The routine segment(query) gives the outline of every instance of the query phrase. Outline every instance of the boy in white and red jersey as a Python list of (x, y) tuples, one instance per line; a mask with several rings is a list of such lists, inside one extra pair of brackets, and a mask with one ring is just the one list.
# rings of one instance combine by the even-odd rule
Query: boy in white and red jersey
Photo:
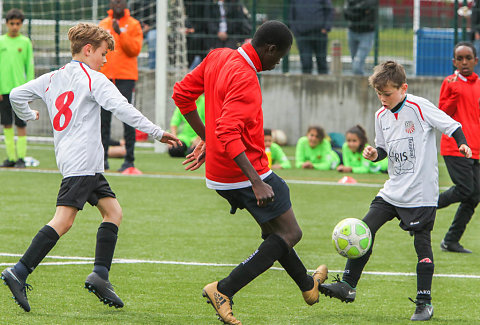
[[(434, 128), (453, 138), (457, 141), (457, 150), (468, 158), (473, 154), (468, 146), (460, 124), (425, 99), (407, 93), (406, 75), (403, 67), (395, 62), (388, 61), (375, 67), (374, 72), (369, 79), (369, 83), (375, 90), (383, 106), (375, 114), (376, 149), (368, 145), (363, 152), (363, 156), (372, 161), (378, 161), (388, 157), (388, 168), (389, 178), (372, 202), (369, 210), (363, 220), (370, 228), (373, 238), (380, 227), (395, 217), (400, 220), (400, 227), (414, 236), (414, 244), (418, 259), (416, 268), (417, 274), (417, 286), (416, 309), (410, 320), (417, 321), (429, 320), (433, 315), (433, 307), (431, 303), (431, 286), (434, 269), (431, 241), (431, 233), (434, 223), (439, 192), (436, 142)], [(346, 302), (354, 302), (356, 294), (356, 286), (372, 252), (372, 248), (361, 258), (347, 260), (342, 282), (337, 276), (336, 282), (320, 285), (320, 291), (327, 296), (334, 297)]]
[(480, 200), (480, 111), (479, 107), (480, 93), (480, 80), (474, 70), (478, 62), (476, 50), (471, 42), (460, 42), (454, 48), (453, 64), (457, 69), (455, 73), (445, 78), (441, 86), (439, 104), (439, 108), (461, 124), (468, 142), (472, 150), (472, 158), (467, 158), (461, 155), (456, 149), (456, 143), (450, 138), (443, 135), (440, 144), (440, 152), (443, 157), (451, 179), (455, 185), (440, 194), (438, 202), (438, 208), (443, 208), (455, 203), (460, 202), (450, 227), (440, 245), (441, 249), (445, 251), (461, 253), (472, 253), (469, 249), (464, 248), (459, 242)]
[(36, 99), (41, 99), (46, 103), (53, 128), (55, 152), (58, 167), (63, 177), (57, 199), (57, 207), (53, 219), (39, 231), (23, 256), (15, 266), (4, 270), (1, 274), (19, 305), (26, 311), (31, 311), (25, 291), (31, 288), (26, 282), (27, 277), (55, 245), (60, 237), (70, 229), (78, 212), (86, 202), (98, 207), (103, 219), (97, 233), (94, 269), (85, 282), (85, 287), (96, 294), (108, 306), (123, 307), (123, 302), (116, 294), (108, 278), (117, 238), (118, 228), (122, 219), (122, 210), (104, 175), (104, 156), (100, 132), (100, 107), (109, 110), (122, 121), (151, 135), (158, 141), (166, 143), (180, 143), (178, 139), (151, 122), (129, 103), (120, 93), (113, 83), (97, 70), (106, 62), (105, 54), (114, 48), (114, 40), (107, 31), (95, 25), (81, 23), (69, 29), (68, 36), (71, 43), (72, 61), (60, 69), (43, 75), (38, 78), (12, 90), (10, 100), (17, 115), (24, 120), (37, 120), (40, 112), (30, 109), (28, 103)]
[[(284, 181), (270, 170), (264, 144), (262, 97), (257, 72), (264, 70), (271, 70), (290, 49), (293, 37), (287, 26), (277, 21), (268, 21), (259, 27), (250, 44), (246, 44), (236, 50), (224, 48), (211, 51), (199, 66), (185, 76), (183, 80), (175, 84), (173, 98), (177, 106), (195, 131), (203, 140), (184, 163), (189, 164), (186, 169), (194, 170), (205, 162), (207, 187), (215, 190), (230, 203), (232, 215), (239, 208), (248, 210), (260, 226), (264, 241), (252, 255), (234, 269), (229, 276), (217, 282), (211, 283), (204, 287), (203, 294), (213, 306), (223, 322), (227, 324), (242, 324), (233, 315), (231, 307), (233, 295), (250, 282), (273, 265), (276, 260), (282, 265), (299, 287), (307, 304), (312, 305), (318, 301), (318, 286), (326, 279), (327, 269), (325, 265), (319, 266), (313, 276), (306, 274), (306, 269), (293, 248), (301, 240), (302, 233), (292, 210), (288, 187)], [(197, 111), (195, 101), (203, 92), (205, 96), (205, 126), (201, 120)]]

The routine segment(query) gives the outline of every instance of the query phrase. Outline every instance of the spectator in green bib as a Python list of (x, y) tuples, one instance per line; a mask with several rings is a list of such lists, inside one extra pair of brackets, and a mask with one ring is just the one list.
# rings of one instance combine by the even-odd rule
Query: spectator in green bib
[[(7, 33), (0, 36), (0, 109), (1, 123), (4, 129), (4, 135), (7, 158), (0, 167), (8, 167), (25, 168), (25, 158), (27, 149), (26, 128), (26, 122), (22, 120), (13, 112), (9, 97), (11, 90), (33, 79), (34, 75), (33, 50), (31, 40), (20, 33), (25, 17), (22, 11), (18, 9), (12, 9), (7, 12), (5, 19), (7, 28)], [(13, 125), (13, 121), (17, 129), (17, 142), (15, 145)]]
[[(170, 123), (170, 129), (171, 133), (178, 137), (182, 144), (181, 146), (176, 143), (173, 145), (168, 144), (168, 152), (171, 157), (184, 157), (188, 154), (192, 152), (198, 143), (200, 139), (190, 125), (188, 124), (178, 108), (176, 108), (172, 116)], [(201, 118), (202, 122), (205, 122), (205, 98), (203, 94), (197, 99), (196, 103), (200, 118)]]
[(361, 125), (356, 125), (348, 129), (345, 136), (346, 140), (342, 147), (342, 151), (343, 163), (337, 167), (337, 171), (345, 173), (372, 173), (387, 172), (388, 166), (388, 159), (385, 159), (378, 162), (373, 162), (363, 157), (362, 153), (365, 147), (368, 146), (368, 142), (365, 129)]
[(272, 136), (272, 129), (264, 129), (264, 138), (265, 148), (269, 162), (270, 168), (273, 169), (291, 169), (291, 164), (281, 147), (281, 146), (274, 142)]
[(296, 146), (295, 164), (296, 168), (323, 170), (329, 170), (334, 169), (340, 164), (340, 158), (336, 152), (332, 148), (330, 142), (326, 137), (324, 129), (319, 126), (310, 126), (307, 131), (307, 134), (299, 139)]

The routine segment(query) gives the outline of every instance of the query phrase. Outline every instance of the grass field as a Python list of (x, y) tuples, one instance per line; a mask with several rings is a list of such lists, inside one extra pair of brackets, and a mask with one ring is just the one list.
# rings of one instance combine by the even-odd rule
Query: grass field
[[(14, 304), (7, 286), (0, 286), (0, 324), (218, 324), (212, 307), (206, 304), (200, 293), (204, 285), (226, 276), (235, 265), (247, 258), (261, 243), (259, 228), (245, 210), (230, 216), (228, 203), (213, 191), (206, 188), (202, 170), (185, 173), (180, 160), (152, 153), (150, 149), (138, 148), (136, 166), (144, 172), (143, 176), (122, 176), (114, 172), (106, 175), (123, 208), (124, 220), (120, 229), (115, 258), (110, 278), (126, 307), (116, 310), (105, 306), (83, 288), (83, 282), (92, 269), (96, 233), (100, 220), (98, 210), (88, 205), (78, 215), (74, 226), (58, 243), (43, 262), (27, 280), (35, 289), (29, 293), (31, 313), (26, 313)], [(358, 286), (356, 302), (347, 305), (322, 296), (319, 303), (311, 307), (305, 304), (297, 287), (279, 266), (264, 273), (235, 296), (234, 314), (245, 324), (408, 324), (415, 307), (407, 298), (415, 298), (416, 288), (415, 268), (416, 260), (412, 238), (398, 227), (398, 221), (392, 221), (379, 231), (372, 257)], [(289, 183), (295, 213), (303, 230), (303, 239), (295, 248), (308, 269), (312, 270), (324, 262), (331, 271), (329, 281), (343, 269), (346, 260), (333, 250), (330, 239), (333, 226), (344, 217), (363, 217), (386, 175), (354, 175), (360, 186), (338, 186), (335, 182), (343, 176), (335, 172), (289, 170), (277, 172)], [(48, 145), (30, 145), (28, 154), (41, 161), (40, 166), (23, 171), (0, 169), (0, 265), (2, 269), (16, 262), (20, 257), (7, 254), (23, 254), (35, 234), (53, 215), (61, 177), (56, 170), (53, 148)], [(432, 235), (436, 270), (433, 286), (433, 302), (436, 311), (431, 324), (478, 324), (480, 318), (477, 291), (480, 286), (480, 235), (480, 223), (475, 215), (462, 240), (463, 245), (475, 252), (471, 256), (441, 252), (439, 244), (451, 221), (457, 205), (438, 211), (436, 225)], [(441, 159), (440, 185), (445, 188), (451, 184)], [(121, 160), (110, 160), (113, 171), (120, 166)], [(293, 148), (287, 148), (287, 154), (293, 157)]]

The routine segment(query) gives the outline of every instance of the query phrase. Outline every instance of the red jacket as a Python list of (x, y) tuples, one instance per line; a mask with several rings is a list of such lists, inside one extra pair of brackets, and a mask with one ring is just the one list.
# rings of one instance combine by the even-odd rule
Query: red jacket
[[(259, 175), (269, 172), (268, 161), (264, 146), (262, 100), (260, 85), (255, 70), (237, 50), (224, 48), (211, 51), (203, 61), (180, 82), (175, 83), (173, 97), (176, 105), (184, 115), (196, 109), (195, 101), (201, 94), (205, 93), (206, 178), (211, 181), (230, 184), (248, 180), (233, 159), (240, 154), (244, 152)], [(242, 46), (257, 71), (262, 71), (261, 62), (251, 43)]]
[[(475, 72), (471, 76), (465, 77), (459, 74), (456, 81), (453, 81), (455, 74), (446, 77), (441, 86), (439, 104), (439, 108), (445, 112), (455, 120), (462, 124), (462, 130), (466, 136), (467, 142), (472, 151), (472, 159), (479, 159), (480, 143), (480, 108), (479, 104), (480, 96), (480, 80)], [(453, 156), (464, 157), (459, 151), (456, 141), (452, 138), (442, 134), (441, 143), (441, 156)]]
[(99, 26), (109, 31), (113, 35), (115, 42), (115, 50), (107, 53), (106, 57), (107, 61), (100, 71), (105, 74), (107, 78), (114, 80), (114, 79), (131, 80), (138, 80), (138, 67), (137, 58), (141, 51), (143, 42), (143, 35), (141, 26), (139, 21), (130, 16), (130, 11), (125, 9), (123, 17), (118, 20), (119, 26), (121, 33), (117, 34), (113, 29), (113, 10), (108, 10), (108, 16), (99, 23)]

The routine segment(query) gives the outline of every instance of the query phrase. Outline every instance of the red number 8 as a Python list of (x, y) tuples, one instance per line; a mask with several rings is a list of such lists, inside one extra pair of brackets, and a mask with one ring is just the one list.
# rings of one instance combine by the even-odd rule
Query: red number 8
[[(73, 102), (74, 98), (74, 94), (72, 91), (68, 91), (61, 94), (56, 100), (55, 105), (58, 111), (53, 120), (53, 126), (56, 131), (62, 131), (67, 127), (71, 120), (72, 116), (72, 112), (69, 106)], [(63, 125), (64, 126), (60, 126), (60, 119), (63, 114), (65, 118)]]

